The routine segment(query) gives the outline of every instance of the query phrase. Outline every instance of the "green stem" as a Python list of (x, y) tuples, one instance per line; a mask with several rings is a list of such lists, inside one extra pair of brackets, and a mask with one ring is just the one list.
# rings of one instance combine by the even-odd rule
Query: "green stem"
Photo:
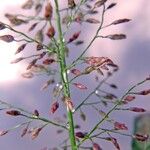
[[(63, 89), (64, 97), (70, 97), (70, 95), (69, 82), (66, 68), (67, 68), (65, 56), (65, 45), (62, 31), (61, 26), (61, 20), (59, 11), (59, 7), (58, 0), (55, 0), (56, 11), (56, 15), (57, 25), (59, 37), (59, 48), (57, 52), (58, 57), (60, 61), (59, 63), (60, 67), (62, 83), (63, 83), (64, 87)], [(68, 112), (67, 117), (68, 115), (69, 131), (69, 136), (72, 150), (77, 150), (76, 143), (75, 135), (74, 132), (74, 128), (73, 115), (71, 110), (69, 109), (67, 109)]]

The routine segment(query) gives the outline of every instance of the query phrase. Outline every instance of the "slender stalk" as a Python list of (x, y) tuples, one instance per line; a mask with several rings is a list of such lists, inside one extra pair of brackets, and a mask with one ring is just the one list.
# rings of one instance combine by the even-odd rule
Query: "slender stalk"
[(19, 107), (14, 106), (8, 103), (1, 100), (0, 99), (0, 104), (3, 105), (4, 105), (8, 108), (6, 109), (10, 108), (9, 109), (13, 108), (25, 113), (26, 114), (23, 114), (21, 115), (29, 119), (42, 121), (50, 124), (56, 126), (60, 127), (67, 130), (67, 127), (63, 125), (57, 123), (47, 119), (43, 117), (38, 117), (32, 114), (34, 113), (27, 111), (26, 110)]
[(77, 63), (87, 51), (98, 37), (98, 35), (103, 25), (104, 21), (105, 9), (105, 5), (103, 5), (103, 8), (101, 18), (101, 22), (97, 30), (95, 35), (87, 46), (83, 51), (72, 63), (68, 68), (70, 69), (70, 68), (74, 67)]
[[(64, 97), (70, 97), (70, 95), (69, 82), (66, 68), (67, 68), (65, 57), (65, 45), (62, 31), (61, 24), (61, 20), (59, 11), (59, 7), (58, 0), (55, 0), (56, 14), (56, 18), (58, 31), (59, 37), (59, 49), (57, 50), (57, 54), (60, 61), (59, 63), (60, 67), (60, 69), (61, 79), (64, 86), (63, 91)], [(69, 131), (69, 136), (71, 145), (71, 149), (73, 150), (77, 150), (76, 143), (75, 135), (74, 132), (74, 128), (73, 115), (71, 110), (69, 109), (67, 109), (68, 112), (67, 117), (68, 115)]]
[(85, 141), (90, 138), (93, 132), (99, 128), (99, 125), (103, 123), (108, 117), (120, 104), (120, 103), (125, 97), (126, 96), (135, 88), (141, 85), (147, 81), (146, 79), (138, 83), (133, 86), (128, 90), (127, 91), (120, 99), (117, 103), (117, 104), (112, 107), (108, 112), (107, 114), (106, 112), (106, 114), (93, 128), (88, 134), (78, 145), (78, 147)]

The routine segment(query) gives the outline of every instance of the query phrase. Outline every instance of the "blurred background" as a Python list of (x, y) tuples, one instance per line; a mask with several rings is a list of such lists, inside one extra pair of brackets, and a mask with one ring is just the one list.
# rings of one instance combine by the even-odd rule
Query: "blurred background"
[[(116, 1), (111, 0), (111, 2), (117, 2), (118, 4), (106, 14), (105, 24), (107, 24), (117, 19), (128, 18), (133, 20), (129, 23), (110, 27), (103, 32), (111, 34), (116, 33), (122, 33), (127, 34), (127, 40), (113, 41), (106, 39), (97, 40), (88, 51), (87, 55), (98, 56), (105, 56), (110, 58), (118, 65), (120, 69), (109, 81), (113, 83), (116, 83), (119, 88), (117, 91), (117, 95), (121, 96), (126, 90), (134, 84), (146, 78), (150, 73), (150, 32), (149, 28), (150, 24), (150, 1), (138, 0), (134, 1), (126, 0), (127, 1), (122, 0)], [(0, 99), (31, 111), (35, 109), (39, 110), (40, 114), (45, 116), (48, 118), (55, 118), (50, 116), (49, 112), (51, 101), (51, 95), (50, 90), (51, 88), (45, 91), (39, 91), (44, 82), (47, 81), (47, 76), (41, 76), (30, 79), (24, 79), (19, 75), (24, 72), (26, 67), (25, 62), (13, 65), (9, 62), (15, 58), (14, 54), (19, 44), (14, 42), (9, 44), (0, 41)], [(31, 138), (27, 136), (23, 138), (20, 137), (21, 132), (20, 128), (0, 138), (0, 148), (4, 150), (10, 150), (10, 148), (14, 150), (39, 150), (45, 147), (55, 147), (62, 139), (62, 137), (58, 138), (54, 127), (49, 126), (44, 129), (36, 140), (31, 140)], [(0, 21), (8, 23), (8, 22), (4, 16), (5, 13), (22, 13), (25, 12), (19, 8), (26, 0), (12, 0), (14, 1), (5, 0), (0, 6)], [(118, 112), (113, 113), (113, 118), (115, 118), (121, 122), (125, 122), (129, 128), (129, 133), (133, 133), (134, 119), (137, 115), (136, 113)], [(23, 118), (15, 118), (8, 116), (3, 112), (0, 112), (0, 130), (10, 128), (23, 121)], [(81, 38), (88, 42), (92, 37), (96, 30), (96, 25), (85, 26), (89, 28), (87, 29), (84, 25), (81, 27), (77, 25), (77, 29), (82, 30)], [(149, 101), (150, 97), (142, 97), (142, 96), (130, 104), (130, 106), (144, 107), (149, 113), (150, 109), (150, 105)], [(114, 135), (117, 137), (122, 150), (131, 150), (131, 139), (128, 137)], [(87, 111), (89, 117), (85, 123), (77, 119), (76, 121), (84, 126), (88, 129), (93, 126), (94, 117)], [(100, 141), (100, 144), (104, 150), (115, 150), (111, 143)], [(78, 100), (84, 98), (84, 93), (74, 90), (73, 97), (77, 98)], [(72, 47), (72, 54), (80, 53), (80, 48), (78, 49)], [(86, 85), (93, 85), (93, 79), (86, 81)], [(141, 89), (145, 88), (146, 89), (150, 87), (150, 83), (146, 83)], [(6, 31), (1, 31), (0, 35), (6, 34)], [(29, 47), (27, 53), (31, 51), (33, 47)], [(55, 116), (57, 118), (61, 112), (60, 110)], [(66, 3), (62, 1), (60, 5), (65, 5)], [(25, 27), (20, 27), (17, 29), (25, 29)], [(86, 46), (86, 41), (85, 43), (82, 47)], [(92, 116), (92, 120), (90, 120)]]

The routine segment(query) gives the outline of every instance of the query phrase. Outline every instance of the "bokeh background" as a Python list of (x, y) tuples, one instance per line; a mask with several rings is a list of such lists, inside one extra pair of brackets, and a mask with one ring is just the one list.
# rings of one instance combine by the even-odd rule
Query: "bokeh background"
[[(106, 24), (114, 20), (124, 18), (128, 18), (133, 20), (130, 23), (111, 27), (104, 31), (107, 33), (125, 33), (129, 37), (125, 40), (117, 41), (113, 41), (105, 39), (97, 40), (93, 45), (88, 52), (88, 55), (99, 56), (106, 56), (112, 59), (115, 63), (119, 65), (120, 69), (116, 75), (112, 77), (110, 81), (117, 84), (119, 88), (117, 92), (118, 95), (122, 95), (128, 88), (135, 83), (144, 79), (150, 74), (150, 32), (149, 28), (150, 24), (150, 1), (140, 0), (133, 1), (127, 0), (121, 0), (117, 1), (116, 0), (110, 2), (118, 2), (118, 5), (107, 13), (106, 18)], [(49, 111), (50, 106), (51, 102), (51, 95), (49, 90), (42, 92), (40, 90), (41, 87), (46, 80), (48, 76), (38, 77), (34, 78), (30, 80), (21, 78), (20, 74), (25, 71), (26, 63), (21, 63), (13, 65), (9, 63), (14, 58), (14, 54), (18, 46), (17, 43), (13, 43), (9, 44), (0, 41), (0, 99), (29, 110), (39, 109), (40, 114), (50, 118)], [(4, 136), (0, 138), (0, 149), (7, 150), (13, 149), (14, 150), (39, 150), (46, 146), (49, 147), (53, 147), (63, 139), (57, 137), (54, 127), (49, 126), (43, 130), (40, 135), (36, 140), (31, 140), (31, 138), (27, 136), (23, 138), (20, 137), (21, 131), (20, 129), (15, 130)], [(22, 13), (23, 11), (19, 8), (25, 0), (14, 0), (12, 1), (6, 0), (1, 2), (0, 9), (0, 20), (4, 22), (9, 22), (3, 17), (5, 13)], [(129, 128), (129, 132), (132, 133), (133, 131), (133, 125), (134, 119), (137, 114), (133, 113), (114, 113), (112, 116), (121, 122), (126, 122)], [(5, 129), (10, 128), (20, 122), (24, 119), (10, 117), (1, 112), (0, 115), (0, 129)], [(150, 105), (149, 101), (150, 97), (140, 97), (134, 102), (132, 102), (131, 106), (135, 106), (144, 107), (149, 113), (150, 109)], [(90, 30), (84, 27), (76, 27), (82, 30), (83, 35), (80, 36), (86, 41), (89, 41), (94, 34), (97, 26), (93, 26), (89, 26)], [(122, 150), (131, 150), (131, 139), (127, 137), (119, 136), (119, 142)], [(100, 141), (100, 145), (101, 144), (104, 150), (116, 150), (111, 144)], [(89, 117), (86, 123), (78, 121), (88, 128), (92, 127), (92, 120), (89, 119), (92, 117), (94, 122), (94, 118), (89, 112)], [(80, 93), (75, 91), (74, 96), (81, 100), (85, 93)], [(88, 86), (93, 84), (93, 80), (89, 80), (85, 82)], [(72, 47), (72, 52), (73, 50), (75, 54), (81, 51)], [(150, 85), (148, 82), (144, 87), (149, 89)], [(0, 35), (4, 35), (5, 31), (1, 31)], [(62, 1), (61, 4), (65, 6), (65, 2)], [(57, 114), (54, 116), (57, 117)]]

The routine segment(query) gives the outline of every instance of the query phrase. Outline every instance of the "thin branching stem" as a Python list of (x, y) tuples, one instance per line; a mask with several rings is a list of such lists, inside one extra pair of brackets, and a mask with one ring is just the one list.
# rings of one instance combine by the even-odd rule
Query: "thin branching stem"
[(47, 123), (57, 126), (64, 128), (62, 129), (67, 129), (67, 127), (57, 123), (49, 120), (45, 118), (41, 117), (39, 117), (35, 116), (32, 112), (26, 111), (26, 110), (19, 107), (17, 107), (8, 103), (1, 100), (0, 99), (0, 104), (3, 105), (7, 106), (7, 110), (9, 107), (9, 109), (13, 109), (11, 108), (16, 109), (20, 111), (26, 113), (21, 115), (29, 119), (36, 120), (40, 120)]
[(102, 15), (101, 18), (101, 22), (97, 30), (95, 35), (92, 39), (88, 45), (83, 51), (72, 63), (69, 67), (69, 69), (75, 66), (76, 64), (82, 57), (87, 51), (91, 46), (97, 37), (103, 25), (104, 21), (105, 7), (105, 5), (103, 5)]
[(109, 78), (107, 77), (101, 81), (97, 86), (85, 99), (75, 108), (75, 112), (74, 113), (80, 108), (81, 108), (88, 99), (94, 94), (95, 94), (95, 91), (99, 89), (104, 82)]
[(5, 23), (1, 22), (0, 23), (3, 23), (6, 27), (7, 28), (12, 31), (21, 35), (26, 38), (30, 40), (31, 43), (31, 41), (41, 45), (50, 51), (52, 52), (54, 51), (51, 51), (49, 47), (46, 45), (32, 38), (26, 34), (17, 30), (13, 28), (9, 25)]
[(88, 137), (91, 137), (92, 133), (99, 128), (99, 125), (103, 123), (109, 116), (118, 106), (118, 104), (119, 106), (121, 101), (122, 103), (122, 101), (125, 97), (126, 96), (135, 88), (142, 84), (146, 82), (147, 80), (146, 79), (138, 83), (133, 86), (128, 90), (127, 91), (120, 99), (117, 103), (117, 104), (112, 107), (100, 121), (95, 125), (92, 129), (86, 136), (78, 145), (78, 147), (85, 141), (90, 138)]

